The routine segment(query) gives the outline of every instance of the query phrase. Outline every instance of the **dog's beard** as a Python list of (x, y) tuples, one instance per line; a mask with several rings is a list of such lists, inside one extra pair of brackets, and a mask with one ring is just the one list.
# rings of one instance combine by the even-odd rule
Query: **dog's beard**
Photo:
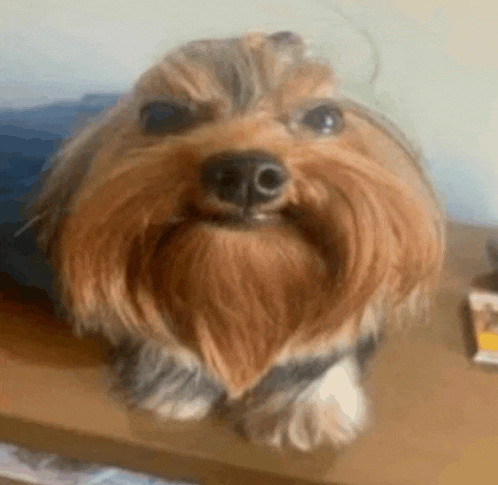
[(324, 317), (330, 309), (337, 279), (339, 255), (334, 248), (328, 248), (328, 258), (307, 240), (296, 226), (283, 222), (279, 225), (250, 228), (224, 227), (202, 222), (181, 223), (161, 239), (157, 255), (151, 262), (150, 274), (155, 301), (164, 306), (161, 310), (168, 312), (174, 322), (173, 332), (184, 342), (196, 346), (208, 366), (234, 389), (251, 383), (274, 358), (276, 353), (303, 324), (310, 325)]
[(157, 339), (175, 346), (186, 346), (198, 353), (215, 374), (234, 390), (249, 384), (268, 367), (291, 337), (295, 348), (331, 339), (347, 318), (358, 316), (382, 287), (392, 300), (403, 298), (433, 272), (438, 259), (430, 222), (405, 187), (375, 162), (337, 149), (337, 156), (324, 158), (317, 150), (314, 162), (305, 162), (311, 154), (303, 149), (303, 155), (290, 164), (293, 179), (284, 203), (274, 214), (275, 218), (267, 225), (230, 225), (184, 215), (194, 180), (173, 169), (167, 178), (162, 163), (154, 164), (151, 157), (148, 171), (135, 164), (98, 189), (91, 189), (64, 228), (60, 254), (63, 267), (63, 290), (77, 322), (84, 327), (102, 329), (107, 335), (132, 333), (138, 338)]

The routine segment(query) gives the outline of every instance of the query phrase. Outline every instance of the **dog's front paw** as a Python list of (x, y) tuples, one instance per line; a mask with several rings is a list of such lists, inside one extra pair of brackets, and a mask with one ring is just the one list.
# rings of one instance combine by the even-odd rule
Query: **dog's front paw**
[(360, 434), (365, 431), (368, 421), (368, 405), (366, 396), (362, 388), (357, 382), (357, 365), (352, 359), (345, 359), (330, 369), (320, 383), (312, 398), (316, 402), (320, 418), (321, 428), (324, 434), (324, 438), (339, 446), (350, 444)]
[(329, 441), (338, 446), (342, 446), (350, 444), (367, 428), (367, 410), (366, 399), (361, 389), (357, 389), (357, 394), (355, 397), (354, 404), (350, 407), (342, 408), (340, 403), (335, 403), (334, 405), (319, 407), (319, 412), (322, 432), (324, 441)]
[(324, 443), (331, 443), (338, 447), (351, 444), (364, 429), (366, 424), (366, 416), (364, 400), (362, 391), (358, 389), (358, 405), (361, 415), (348, 415), (337, 403), (328, 405), (305, 403), (297, 403), (288, 425), (287, 436), (288, 444), (302, 451), (309, 451)]
[(213, 406), (213, 401), (199, 397), (191, 401), (167, 401), (160, 404), (152, 405), (148, 405), (148, 403), (143, 403), (141, 407), (152, 410), (155, 414), (164, 419), (172, 419), (182, 421), (192, 420), (193, 421), (202, 419), (209, 415)]
[(242, 423), (244, 434), (252, 440), (277, 448), (288, 446), (304, 451), (309, 451), (324, 443), (330, 443), (339, 447), (349, 444), (361, 433), (365, 430), (367, 423), (367, 402), (364, 392), (357, 382), (356, 364), (351, 359), (345, 359), (331, 368), (294, 401), (281, 409), (269, 411), (263, 407), (246, 414)]
[(271, 415), (263, 414), (252, 414), (245, 417), (243, 424), (244, 434), (250, 439), (278, 449), (289, 446), (305, 452), (310, 451), (325, 443), (330, 443), (339, 447), (349, 444), (365, 429), (367, 421), (365, 399), (362, 391), (358, 388), (357, 405), (358, 411), (353, 413), (343, 410), (338, 403), (322, 404), (311, 402), (296, 402), (289, 409)]
[(207, 416), (223, 394), (223, 388), (206, 374), (201, 366), (182, 361), (176, 356), (150, 343), (141, 346), (130, 342), (125, 342), (114, 350), (112, 362), (117, 372), (117, 389), (123, 392), (126, 400), (133, 406), (153, 412), (158, 416), (165, 419), (186, 420), (200, 420)]
[(287, 409), (272, 413), (261, 411), (248, 413), (243, 419), (241, 425), (244, 435), (252, 441), (266, 445), (275, 448), (280, 449), (292, 443), (295, 447), (304, 451), (311, 449), (319, 444), (319, 423), (318, 414), (311, 405), (301, 403), (296, 405), (291, 406)]

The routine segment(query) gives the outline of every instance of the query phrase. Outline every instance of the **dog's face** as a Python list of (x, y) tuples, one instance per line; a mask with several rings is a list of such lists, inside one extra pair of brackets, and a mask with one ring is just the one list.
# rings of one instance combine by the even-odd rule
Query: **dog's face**
[(196, 356), (233, 397), (253, 387), (264, 373), (278, 362), (331, 352), (335, 347), (353, 345), (362, 334), (375, 330), (381, 313), (414, 295), (425, 295), (439, 269), (441, 245), (438, 207), (414, 157), (395, 136), (358, 105), (341, 100), (333, 74), (326, 65), (306, 58), (301, 38), (288, 32), (270, 36), (254, 34), (231, 40), (194, 42), (170, 54), (141, 77), (132, 92), (100, 121), (67, 146), (38, 205), (40, 238), (51, 254), (60, 277), (62, 297), (80, 327), (101, 330), (117, 342), (123, 338), (155, 341), (179, 355)]

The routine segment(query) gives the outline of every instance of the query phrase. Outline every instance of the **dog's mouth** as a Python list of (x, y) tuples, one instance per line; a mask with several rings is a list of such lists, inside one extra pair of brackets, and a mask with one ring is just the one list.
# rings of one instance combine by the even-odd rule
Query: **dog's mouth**
[(238, 210), (230, 212), (205, 212), (194, 206), (188, 206), (181, 214), (171, 217), (161, 231), (155, 235), (155, 255), (157, 255), (162, 249), (175, 235), (186, 229), (201, 225), (210, 230), (232, 230), (237, 232), (256, 231), (266, 228), (283, 228), (291, 226), (298, 230), (302, 229), (300, 226), (307, 217), (300, 212), (298, 208), (288, 207), (272, 211), (253, 208), (244, 210)]
[(248, 207), (235, 210), (228, 212), (205, 212), (194, 207), (188, 207), (180, 217), (176, 217), (173, 222), (180, 224), (183, 222), (196, 222), (209, 224), (215, 226), (230, 228), (231, 227), (239, 229), (244, 228), (258, 227), (264, 225), (276, 225), (287, 224), (297, 220), (299, 217), (298, 211), (289, 209), (271, 210), (264, 210), (260, 208)]

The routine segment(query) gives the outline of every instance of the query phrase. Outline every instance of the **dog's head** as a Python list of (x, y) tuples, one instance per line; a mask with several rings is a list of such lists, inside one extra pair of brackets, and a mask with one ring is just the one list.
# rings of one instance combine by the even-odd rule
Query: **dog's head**
[(62, 297), (80, 327), (101, 330), (111, 338), (154, 339), (176, 351), (194, 354), (235, 394), (248, 387), (275, 361), (300, 354), (327, 352), (335, 345), (358, 338), (365, 313), (396, 305), (413, 293), (424, 294), (439, 270), (441, 250), (437, 204), (415, 158), (395, 135), (358, 105), (340, 99), (332, 72), (327, 65), (307, 58), (300, 37), (284, 32), (272, 35), (253, 34), (234, 39), (193, 42), (175, 51), (144, 73), (130, 95), (65, 147), (37, 206), (39, 239), (49, 253), (60, 278)]

